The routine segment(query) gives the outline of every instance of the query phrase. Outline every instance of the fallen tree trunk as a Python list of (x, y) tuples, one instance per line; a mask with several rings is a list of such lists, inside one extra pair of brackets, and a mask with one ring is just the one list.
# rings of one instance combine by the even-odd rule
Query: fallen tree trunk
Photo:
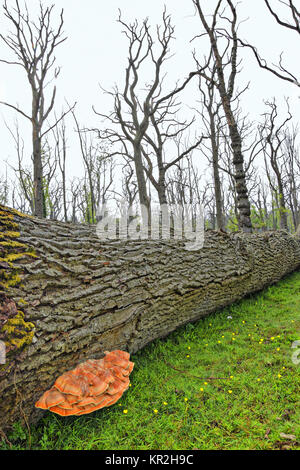
[(259, 234), (226, 233), (213, 231), (206, 232), (204, 248), (194, 253), (183, 249), (182, 242), (136, 241), (101, 242), (97, 236), (95, 227), (76, 225), (34, 218), (0, 205), (0, 339), (6, 346), (6, 363), (0, 366), (0, 429), (5, 430), (22, 417), (29, 423), (35, 422), (43, 413), (34, 408), (34, 404), (44, 391), (50, 388), (57, 377), (86, 359), (103, 357), (105, 350), (121, 349), (133, 353), (154, 339), (165, 336), (181, 325), (198, 319), (245, 296), (277, 281), (300, 266), (300, 239), (282, 231)]

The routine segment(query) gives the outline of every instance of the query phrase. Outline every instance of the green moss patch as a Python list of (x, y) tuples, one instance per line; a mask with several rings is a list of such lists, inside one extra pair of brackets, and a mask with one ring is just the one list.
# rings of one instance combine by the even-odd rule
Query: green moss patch
[(22, 311), (18, 311), (17, 315), (7, 321), (4, 325), (2, 329), (2, 333), (4, 333), (6, 346), (11, 349), (12, 347), (16, 347), (18, 349), (23, 347), (24, 345), (31, 344), (33, 338), (35, 325), (30, 322), (26, 322), (24, 318), (24, 314)]
[[(34, 333), (34, 324), (26, 321), (24, 312), (18, 309), (14, 299), (13, 289), (19, 286), (22, 281), (22, 271), (17, 262), (28, 257), (36, 257), (33, 251), (25, 244), (17, 240), (20, 236), (19, 226), (14, 217), (16, 215), (24, 217), (26, 215), (12, 209), (4, 209), (1, 205), (0, 216), (0, 339), (5, 341), (8, 355), (12, 351), (23, 348), (25, 346), (31, 344)], [(27, 304), (22, 298), (23, 302), (17, 302), (20, 308)]]

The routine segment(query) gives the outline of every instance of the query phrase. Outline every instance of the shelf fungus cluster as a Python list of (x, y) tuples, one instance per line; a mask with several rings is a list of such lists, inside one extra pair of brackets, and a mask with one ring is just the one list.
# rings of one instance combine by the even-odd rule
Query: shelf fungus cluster
[(74, 369), (65, 373), (58, 378), (51, 389), (45, 392), (41, 398), (35, 404), (36, 407), (56, 413), (62, 416), (81, 415), (90, 413), (104, 407), (112, 405), (118, 401), (129, 386), (130, 381), (129, 376), (135, 364), (130, 361), (130, 354), (124, 351), (119, 350), (115, 350), (110, 352), (105, 351), (105, 358), (98, 360), (91, 359), (80, 364)]

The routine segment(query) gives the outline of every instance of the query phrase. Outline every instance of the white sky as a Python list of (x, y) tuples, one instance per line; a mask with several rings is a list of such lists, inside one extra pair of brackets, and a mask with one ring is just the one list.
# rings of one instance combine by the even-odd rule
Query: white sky
[[(125, 21), (142, 20), (147, 16), (153, 29), (161, 20), (164, 4), (172, 17), (172, 22), (176, 27), (175, 38), (171, 52), (176, 54), (167, 64), (168, 83), (173, 86), (177, 80), (183, 80), (194, 67), (191, 52), (194, 47), (198, 47), (198, 58), (206, 51), (200, 49), (198, 42), (188, 43), (191, 39), (202, 31), (199, 18), (195, 16), (192, 0), (154, 0), (150, 2), (143, 0), (111, 0), (107, 2), (96, 0), (58, 0), (47, 2), (43, 0), (43, 4), (55, 3), (53, 18), (58, 18), (61, 8), (64, 8), (64, 30), (68, 40), (56, 49), (57, 65), (63, 66), (57, 82), (57, 95), (55, 109), (59, 115), (66, 98), (69, 103), (78, 102), (76, 113), (81, 125), (101, 128), (100, 118), (93, 113), (92, 104), (99, 112), (108, 113), (112, 108), (112, 104), (108, 96), (103, 95), (99, 88), (99, 83), (106, 89), (110, 89), (117, 83), (122, 89), (127, 58), (127, 43), (120, 24), (116, 22), (118, 15), (118, 7), (122, 12), (122, 17)], [(239, 3), (238, 10), (240, 20), (248, 18), (240, 27), (240, 36), (245, 40), (257, 46), (262, 57), (266, 58), (270, 64), (277, 61), (280, 53), (284, 50), (284, 65), (300, 79), (299, 40), (297, 35), (286, 28), (280, 27), (268, 12), (263, 0), (243, 0)], [(258, 68), (251, 52), (239, 49), (243, 58), (243, 70), (238, 79), (240, 89), (251, 79), (250, 88), (242, 98), (244, 114), (248, 113), (252, 119), (259, 120), (261, 114), (266, 110), (262, 99), (271, 99), (275, 95), (282, 104), (284, 96), (289, 96), (295, 124), (299, 121), (300, 88), (278, 79), (271, 74)], [(0, 63), (0, 99), (19, 106), (26, 112), (30, 114), (31, 99), (29, 86), (24, 70), (19, 67)], [(30, 161), (30, 144), (31, 132), (30, 123), (12, 110), (0, 104), (0, 174), (5, 172), (5, 160), (15, 165), (16, 159), (13, 141), (6, 128), (3, 119), (12, 129), (15, 116), (19, 121), (21, 134), (26, 144), (26, 162)], [(69, 152), (68, 161), (69, 175), (81, 176), (81, 159), (76, 135), (69, 131)], [(184, 104), (195, 107), (195, 100), (199, 98), (191, 86), (184, 94)], [(29, 13), (34, 17), (38, 10), (38, 0), (27, 0)], [(1, 7), (0, 14), (0, 28), (3, 36), (9, 28)], [(12, 55), (6, 46), (0, 43), (0, 58), (11, 59)], [(211, 12), (216, 4), (216, 0), (202, 0), (207, 13)], [(270, 0), (273, 5), (280, 5), (277, 0)], [(8, 5), (14, 5), (14, 0), (7, 0)], [(73, 130), (73, 123), (70, 118), (69, 125)], [(300, 0), (295, 0), (296, 6)]]

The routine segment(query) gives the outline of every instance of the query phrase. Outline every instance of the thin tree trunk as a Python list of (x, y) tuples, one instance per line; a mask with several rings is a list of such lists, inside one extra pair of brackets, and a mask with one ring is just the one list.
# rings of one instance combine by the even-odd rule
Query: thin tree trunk
[(244, 159), (242, 151), (242, 143), (240, 134), (227, 96), (222, 96), (223, 107), (226, 117), (230, 135), (233, 155), (233, 163), (235, 170), (234, 176), (237, 199), (237, 206), (239, 213), (239, 220), (240, 226), (244, 232), (252, 233), (251, 211), (246, 182), (246, 177), (244, 169)]
[(160, 205), (167, 205), (168, 203), (166, 187), (165, 170), (163, 167), (163, 165), (161, 164), (158, 169), (159, 173), (158, 186), (158, 196)]
[(42, 153), (41, 146), (41, 140), (39, 134), (39, 130), (37, 125), (33, 125), (32, 142), (33, 140), (33, 152), (34, 180), (34, 215), (41, 218), (45, 217), (44, 203), (43, 180), (43, 170), (41, 154)]
[(210, 120), (210, 124), (212, 151), (213, 176), (214, 182), (214, 190), (215, 196), (216, 210), (217, 228), (224, 230), (224, 225), (223, 206), (221, 186), (219, 170), (219, 155), (217, 143), (216, 131), (215, 124), (215, 120), (213, 114), (209, 111)]
[(280, 222), (280, 228), (283, 230), (288, 230), (288, 226), (287, 213), (286, 207), (282, 181), (280, 173), (278, 173), (277, 176), (278, 185), (279, 199)]
[(138, 187), (139, 200), (141, 205), (146, 208), (148, 216), (148, 222), (150, 223), (151, 217), (151, 213), (150, 211), (151, 207), (150, 199), (147, 192), (147, 188), (146, 183), (144, 170), (143, 166), (142, 157), (140, 146), (140, 141), (134, 148), (134, 159), (135, 169)]

